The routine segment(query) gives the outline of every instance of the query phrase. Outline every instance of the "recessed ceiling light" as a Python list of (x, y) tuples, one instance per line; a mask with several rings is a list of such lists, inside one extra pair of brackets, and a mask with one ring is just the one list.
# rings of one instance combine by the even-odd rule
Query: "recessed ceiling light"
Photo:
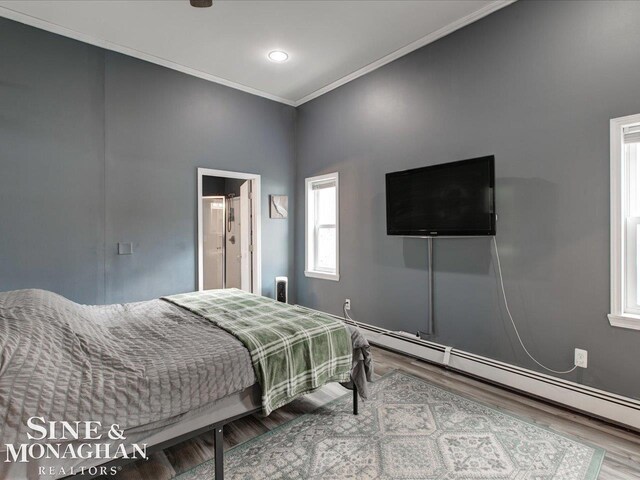
[(277, 50), (276, 51), (272, 51), (268, 54), (268, 58), (272, 61), (278, 63), (282, 63), (286, 61), (287, 61), (288, 57), (289, 57), (287, 53), (283, 51)]

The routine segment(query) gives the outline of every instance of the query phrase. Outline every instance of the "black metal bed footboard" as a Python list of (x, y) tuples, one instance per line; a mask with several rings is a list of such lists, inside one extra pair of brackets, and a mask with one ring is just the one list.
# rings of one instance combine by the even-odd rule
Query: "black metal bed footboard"
[[(223, 432), (224, 426), (234, 421), (260, 412), (262, 408), (258, 408), (227, 418), (202, 428), (149, 447), (147, 453), (153, 453), (168, 448), (212, 430), (214, 431), (214, 458), (215, 480), (224, 480), (224, 461)], [(99, 466), (99, 468), (104, 467), (108, 472), (113, 467), (121, 467), (126, 464), (133, 462), (135, 460), (118, 458)], [(353, 414), (358, 415), (359, 400), (358, 399), (359, 394), (356, 385), (352, 382)], [(64, 479), (89, 479), (100, 477), (100, 473), (96, 475), (84, 474), (68, 476)]]
[[(224, 461), (223, 438), (223, 428), (225, 424), (230, 423), (234, 420), (224, 421), (221, 426), (215, 428), (214, 441), (215, 475), (215, 480), (224, 480)], [(358, 389), (353, 381), (353, 414), (358, 416)]]

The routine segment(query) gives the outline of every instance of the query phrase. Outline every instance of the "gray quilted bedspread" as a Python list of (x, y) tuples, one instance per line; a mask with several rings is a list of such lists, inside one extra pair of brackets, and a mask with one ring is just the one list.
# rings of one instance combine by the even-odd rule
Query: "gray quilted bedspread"
[(0, 437), (3, 443), (27, 443), (25, 423), (30, 416), (42, 416), (49, 420), (98, 420), (107, 425), (117, 423), (122, 428), (132, 428), (173, 417), (249, 387), (256, 382), (249, 353), (239, 341), (207, 320), (162, 300), (156, 300), (122, 305), (94, 306), (79, 305), (51, 292), (39, 290), (22, 290), (0, 294)]

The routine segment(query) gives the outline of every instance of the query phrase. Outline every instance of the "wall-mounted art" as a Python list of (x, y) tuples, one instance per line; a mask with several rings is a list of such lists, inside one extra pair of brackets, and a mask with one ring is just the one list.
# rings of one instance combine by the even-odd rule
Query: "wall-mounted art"
[(288, 195), (270, 195), (270, 218), (275, 219), (283, 219), (287, 218), (288, 214)]

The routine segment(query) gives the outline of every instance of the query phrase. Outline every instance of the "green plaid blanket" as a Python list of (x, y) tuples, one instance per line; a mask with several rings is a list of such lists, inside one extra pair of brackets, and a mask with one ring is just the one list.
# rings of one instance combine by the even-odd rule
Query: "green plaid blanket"
[(344, 324), (325, 314), (281, 303), (274, 300), (235, 289), (225, 289), (179, 294), (162, 298), (203, 317), (238, 338), (250, 352), (255, 373), (262, 390), (262, 405), (265, 416), (299, 396), (334, 381), (349, 382), (352, 363), (352, 348), (350, 336)]

